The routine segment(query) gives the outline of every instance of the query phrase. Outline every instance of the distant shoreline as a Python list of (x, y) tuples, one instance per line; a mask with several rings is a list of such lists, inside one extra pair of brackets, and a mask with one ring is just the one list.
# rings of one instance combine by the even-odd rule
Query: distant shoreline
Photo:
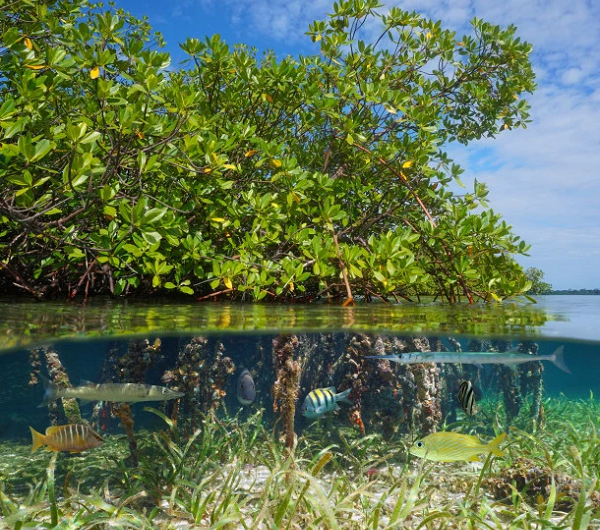
[(570, 289), (566, 290), (553, 290), (544, 294), (551, 295), (600, 295), (600, 289)]

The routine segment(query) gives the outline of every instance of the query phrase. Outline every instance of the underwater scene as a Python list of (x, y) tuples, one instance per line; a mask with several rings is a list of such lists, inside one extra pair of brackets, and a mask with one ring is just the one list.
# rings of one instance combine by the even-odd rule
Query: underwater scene
[(127, 528), (150, 529), (414, 529), (600, 529), (600, 343), (542, 338), (519, 339), (464, 336), (337, 331), (265, 332), (150, 333), (146, 336), (57, 339), (4, 351), (0, 357), (0, 529), (41, 528), (84, 529)]

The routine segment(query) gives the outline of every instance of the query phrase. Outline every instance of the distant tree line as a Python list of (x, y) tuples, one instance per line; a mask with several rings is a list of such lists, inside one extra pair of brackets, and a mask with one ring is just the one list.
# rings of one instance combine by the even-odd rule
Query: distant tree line
[(545, 294), (558, 295), (600, 295), (600, 289), (569, 289), (565, 290), (552, 290)]

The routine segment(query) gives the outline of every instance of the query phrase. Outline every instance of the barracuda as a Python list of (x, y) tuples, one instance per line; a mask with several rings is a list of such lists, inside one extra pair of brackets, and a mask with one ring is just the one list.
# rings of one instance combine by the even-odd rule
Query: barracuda
[(512, 368), (516, 365), (529, 362), (540, 361), (549, 361), (566, 373), (571, 373), (564, 361), (564, 349), (562, 345), (550, 355), (535, 355), (512, 353), (510, 352), (518, 352), (517, 348), (501, 353), (466, 352), (462, 353), (442, 352), (410, 352), (393, 355), (371, 356), (366, 356), (366, 358), (377, 359), (384, 359), (403, 364), (440, 363), (473, 364), (500, 364), (507, 365)]
[(46, 378), (42, 376), (42, 380), (45, 388), (45, 393), (40, 407), (47, 405), (47, 404), (60, 398), (76, 398), (86, 402), (93, 401), (127, 402), (132, 403), (151, 401), (164, 401), (181, 397), (185, 394), (163, 386), (132, 383), (113, 383), (97, 384), (84, 380), (80, 386), (65, 388), (60, 388)]

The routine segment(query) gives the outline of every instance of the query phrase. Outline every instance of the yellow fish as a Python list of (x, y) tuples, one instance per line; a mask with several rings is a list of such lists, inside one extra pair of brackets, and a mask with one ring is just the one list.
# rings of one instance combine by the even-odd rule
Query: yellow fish
[(69, 424), (71, 425), (53, 426), (46, 428), (45, 435), (36, 431), (30, 426), (32, 437), (32, 453), (42, 446), (46, 445), (46, 451), (67, 451), (74, 453), (79, 452), (96, 447), (104, 443), (104, 439), (91, 428), (87, 425), (79, 424)]
[(414, 443), (409, 450), (410, 453), (418, 457), (425, 458), (432, 461), (447, 462), (464, 460), (473, 461), (478, 461), (478, 455), (482, 453), (491, 453), (497, 456), (504, 456), (505, 454), (499, 447), (500, 443), (505, 439), (507, 433), (502, 433), (486, 445), (481, 444), (477, 437), (453, 432), (438, 432), (429, 435)]

